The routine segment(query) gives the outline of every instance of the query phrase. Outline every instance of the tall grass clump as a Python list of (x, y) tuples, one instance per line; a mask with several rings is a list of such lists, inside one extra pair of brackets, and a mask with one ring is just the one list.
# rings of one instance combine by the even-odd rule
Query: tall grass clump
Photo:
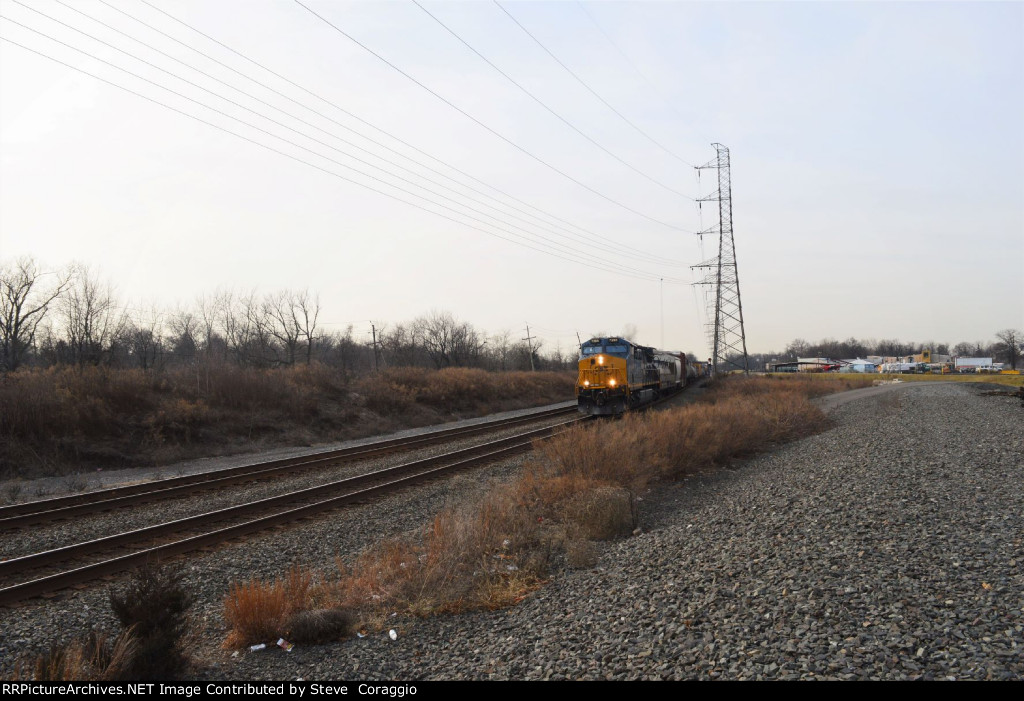
[(123, 681), (131, 680), (131, 661), (136, 654), (137, 644), (132, 631), (128, 630), (113, 638), (98, 632), (91, 633), (84, 639), (74, 640), (68, 643), (51, 645), (49, 649), (41, 654), (26, 657), (15, 664), (11, 680), (16, 681), (26, 680), (56, 682), (74, 681), (79, 682)]
[(286, 634), (286, 623), (291, 615), (311, 607), (311, 595), (314, 590), (314, 576), (308, 569), (296, 565), (289, 570), (284, 577), (266, 583), (253, 579), (247, 582), (233, 583), (225, 599), (224, 617), (231, 630), (225, 644), (229, 647), (236, 647), (265, 641)]

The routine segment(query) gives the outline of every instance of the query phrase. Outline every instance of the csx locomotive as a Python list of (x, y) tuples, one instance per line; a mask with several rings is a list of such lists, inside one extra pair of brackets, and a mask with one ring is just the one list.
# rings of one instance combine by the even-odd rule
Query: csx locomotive
[(698, 376), (700, 369), (697, 364), (688, 362), (684, 353), (657, 350), (651, 347), (641, 346), (619, 337), (590, 338), (581, 345), (576, 390), (579, 411), (591, 415), (615, 415), (651, 402), (660, 396), (679, 390)]

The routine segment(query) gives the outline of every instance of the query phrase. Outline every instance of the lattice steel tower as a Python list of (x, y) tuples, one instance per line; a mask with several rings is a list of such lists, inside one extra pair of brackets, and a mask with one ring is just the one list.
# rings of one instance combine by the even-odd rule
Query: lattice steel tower
[(712, 362), (714, 375), (731, 366), (750, 373), (744, 333), (743, 318), (733, 233), (730, 163), (729, 148), (714, 142), (717, 153), (716, 157), (703, 166), (697, 166), (697, 170), (715, 168), (718, 172), (718, 190), (710, 196), (699, 198), (698, 202), (717, 201), (719, 210), (719, 224), (698, 233), (702, 235), (719, 234), (718, 256), (693, 267), (708, 270), (704, 278), (695, 284), (714, 285), (714, 296), (708, 299), (709, 337), (712, 347)]

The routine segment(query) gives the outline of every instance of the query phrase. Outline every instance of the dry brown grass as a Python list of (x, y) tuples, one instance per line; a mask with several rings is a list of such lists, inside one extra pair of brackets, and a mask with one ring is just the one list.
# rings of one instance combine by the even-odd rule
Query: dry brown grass
[(237, 647), (266, 641), (284, 634), (290, 616), (309, 607), (314, 581), (313, 574), (306, 568), (294, 565), (283, 578), (266, 583), (253, 579), (245, 583), (233, 583), (225, 600), (224, 616), (231, 630), (225, 643), (226, 647)]
[(353, 387), (354, 391), (366, 397), (367, 406), (383, 415), (394, 416), (409, 412), (416, 407), (427, 407), (445, 414), (456, 414), (460, 412), (491, 413), (505, 408), (518, 397), (529, 397), (537, 403), (561, 401), (573, 398), (575, 373), (539, 372), (514, 372), (496, 373), (467, 368), (447, 368), (436, 371), (426, 371), (416, 368), (389, 368), (376, 375), (357, 381)]
[[(383, 626), (388, 612), (400, 611), (418, 615), (496, 608), (516, 603), (544, 581), (552, 549), (562, 550), (570, 567), (590, 567), (597, 561), (596, 541), (628, 536), (637, 524), (635, 493), (650, 483), (713, 467), (825, 428), (829, 420), (808, 400), (824, 386), (837, 389), (847, 384), (808, 381), (730, 378), (691, 406), (576, 427), (537, 445), (535, 457), (517, 480), (496, 486), (472, 503), (446, 509), (416, 534), (377, 543), (366, 550), (351, 564), (337, 563), (337, 569), (317, 584), (289, 592), (281, 582), (234, 585), (226, 603), (226, 618), (233, 627), (227, 645), (236, 645), (281, 634), (289, 611), (335, 608), (357, 612), (371, 626)], [(305, 602), (294, 597), (300, 589), (307, 592)]]
[(480, 370), (453, 368), (440, 371), (400, 368), (350, 382), (336, 369), (316, 364), (274, 369), (240, 368), (231, 364), (211, 362), (188, 368), (174, 368), (162, 372), (91, 367), (75, 368), (25, 369), (0, 376), (0, 479), (57, 474), (65, 470), (159, 464), (190, 457), (281, 445), (299, 445), (365, 436), (384, 431), (446, 421), (455, 416), (470, 416), (570, 399), (573, 395), (572, 373), (490, 373)]
[(808, 400), (812, 397), (846, 387), (845, 383), (828, 384), (800, 379), (731, 378), (722, 382), (701, 401), (687, 406), (629, 417), (615, 422), (599, 422), (575, 428), (539, 445), (539, 451), (549, 465), (549, 475), (573, 475), (637, 490), (656, 480), (676, 477), (725, 463), (732, 459), (766, 450), (776, 444), (814, 433), (828, 426), (827, 417)]
[(132, 661), (138, 645), (130, 629), (112, 639), (101, 633), (94, 633), (83, 640), (74, 640), (69, 643), (55, 645), (42, 654), (19, 661), (15, 666), (11, 681), (109, 681), (128, 680)]

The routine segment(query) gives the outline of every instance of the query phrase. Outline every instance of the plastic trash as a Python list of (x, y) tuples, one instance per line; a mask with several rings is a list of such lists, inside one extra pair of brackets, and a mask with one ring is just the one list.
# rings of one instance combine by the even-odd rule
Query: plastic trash
[(397, 638), (397, 632), (394, 628), (389, 631), (389, 636), (393, 641), (398, 639)]
[(266, 648), (266, 644), (262, 643), (254, 645), (252, 645), (249, 649), (253, 652), (265, 649)]
[(291, 652), (294, 647), (294, 644), (289, 642), (282, 638), (277, 641), (277, 646), (283, 649), (288, 652)]

